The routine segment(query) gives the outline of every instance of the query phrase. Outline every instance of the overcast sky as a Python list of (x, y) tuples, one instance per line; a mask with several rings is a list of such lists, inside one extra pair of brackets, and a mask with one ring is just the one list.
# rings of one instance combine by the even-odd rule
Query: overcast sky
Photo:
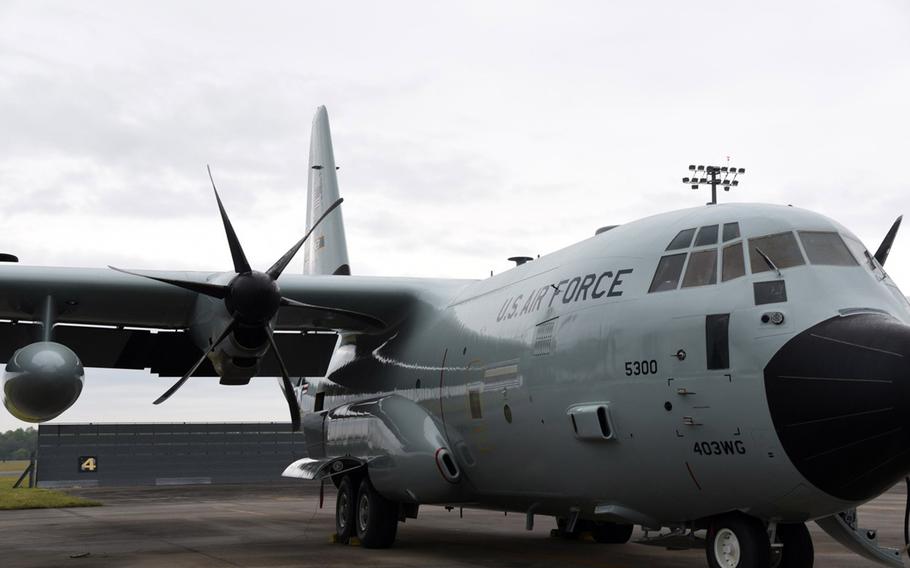
[[(789, 203), (826, 214), (852, 228), (873, 251), (897, 214), (910, 211), (906, 165), (910, 142), (910, 5), (904, 0), (853, 2), (441, 2), (47, 2), (0, 2), (0, 250), (17, 254), (24, 264), (228, 270), (231, 261), (204, 169), (210, 162), (235, 227), (254, 266), (267, 267), (303, 233), (310, 120), (318, 104), (329, 107), (352, 269), (357, 274), (478, 277), (507, 269), (511, 254), (544, 254), (590, 236), (597, 227), (706, 202), (706, 192), (694, 192), (679, 182), (690, 162), (746, 167), (742, 185), (721, 200)], [(150, 404), (171, 382), (139, 373), (90, 370), (81, 400), (57, 421), (286, 420), (286, 406), (273, 379), (258, 379), (249, 387), (218, 387), (213, 380), (194, 379), (164, 406)], [(910, 242), (904, 230), (887, 264), (897, 283), (910, 287)], [(22, 424), (0, 410), (0, 430)]]

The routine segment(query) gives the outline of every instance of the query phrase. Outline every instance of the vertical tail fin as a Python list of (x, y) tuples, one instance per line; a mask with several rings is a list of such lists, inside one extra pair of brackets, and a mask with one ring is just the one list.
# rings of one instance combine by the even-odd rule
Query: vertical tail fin
[[(307, 198), (306, 230), (308, 230), (325, 209), (339, 198), (339, 193), (334, 156), (327, 112), (325, 106), (319, 106), (313, 121), (310, 147)], [(349, 275), (350, 271), (341, 206), (324, 220), (305, 244), (304, 253), (304, 274), (322, 275), (327, 274), (336, 274)]]

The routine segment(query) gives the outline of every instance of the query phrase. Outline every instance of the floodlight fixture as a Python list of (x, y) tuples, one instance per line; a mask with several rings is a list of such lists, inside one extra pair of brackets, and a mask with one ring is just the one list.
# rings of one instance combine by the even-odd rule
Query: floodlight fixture
[(712, 198), (708, 205), (717, 204), (716, 191), (719, 184), (725, 191), (729, 191), (731, 187), (738, 187), (739, 183), (737, 176), (745, 173), (745, 169), (730, 166), (694, 165), (690, 164), (688, 168), (690, 172), (702, 173), (709, 177), (686, 177), (682, 178), (683, 183), (688, 184), (693, 190), (697, 190), (703, 185), (710, 185), (712, 192)]

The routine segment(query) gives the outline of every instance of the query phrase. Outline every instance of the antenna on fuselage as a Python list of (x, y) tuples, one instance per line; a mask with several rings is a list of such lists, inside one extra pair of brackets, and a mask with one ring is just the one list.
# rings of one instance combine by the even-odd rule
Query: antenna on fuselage
[[(719, 184), (725, 191), (729, 191), (731, 187), (737, 187), (740, 181), (735, 178), (745, 173), (745, 169), (726, 166), (718, 167), (719, 166), (689, 165), (688, 169), (698, 176), (706, 175), (711, 177), (685, 177), (682, 179), (683, 183), (691, 185), (692, 190), (696, 190), (705, 185), (710, 185), (712, 192), (712, 200), (706, 205), (712, 205), (717, 203), (716, 191)], [(723, 173), (722, 179), (718, 178)]]

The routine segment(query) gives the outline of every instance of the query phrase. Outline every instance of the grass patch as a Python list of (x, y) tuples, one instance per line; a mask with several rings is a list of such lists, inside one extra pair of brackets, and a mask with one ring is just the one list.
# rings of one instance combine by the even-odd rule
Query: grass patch
[(29, 462), (28, 460), (0, 460), (0, 472), (17, 472), (21, 473), (27, 466)]
[(76, 507), (101, 506), (100, 502), (90, 500), (69, 495), (60, 491), (37, 488), (30, 489), (26, 488), (13, 489), (12, 486), (15, 482), (15, 478), (10, 479), (0, 479), (0, 510)]

